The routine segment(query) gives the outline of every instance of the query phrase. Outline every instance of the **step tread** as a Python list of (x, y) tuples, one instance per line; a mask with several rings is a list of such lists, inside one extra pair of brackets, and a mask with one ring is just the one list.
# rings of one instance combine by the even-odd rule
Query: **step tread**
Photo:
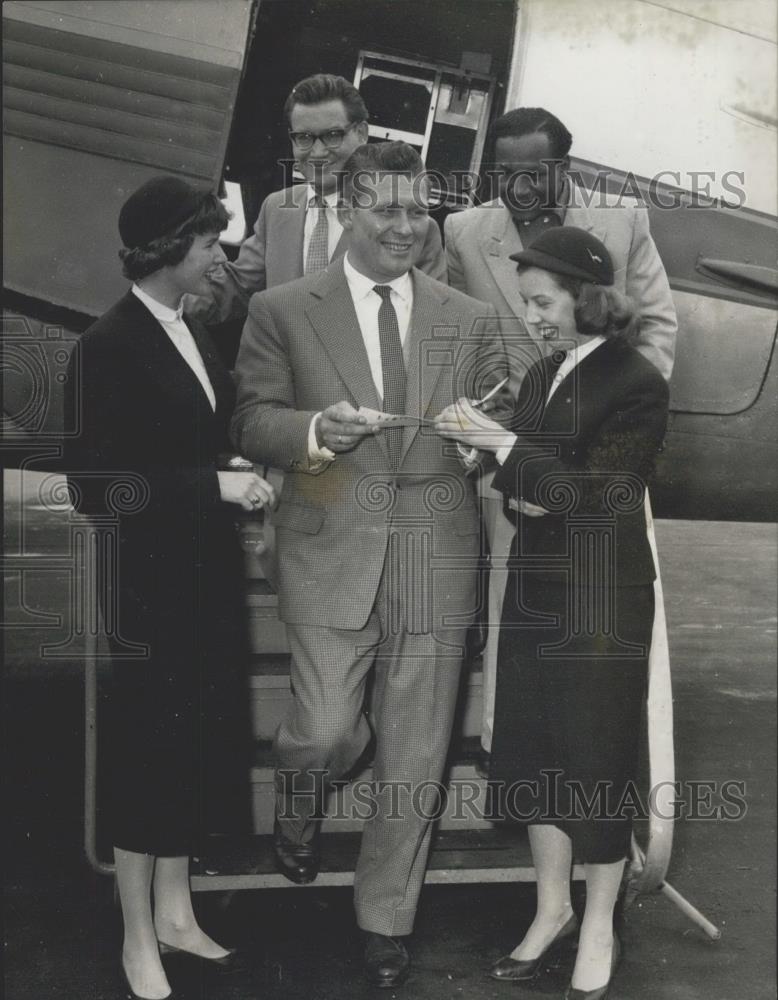
[(288, 675), (290, 671), (291, 657), (289, 653), (281, 652), (274, 652), (270, 653), (255, 653), (250, 656), (249, 663), (249, 677), (280, 676)]
[[(449, 767), (457, 765), (472, 765), (481, 758), (483, 751), (481, 750), (480, 737), (476, 736), (462, 736), (453, 740), (449, 749), (447, 763)], [(252, 770), (274, 770), (275, 764), (272, 742), (268, 740), (255, 740), (253, 745)]]
[[(445, 871), (453, 869), (506, 869), (532, 866), (527, 837), (520, 828), (496, 826), (492, 829), (438, 831), (435, 836), (428, 863), (428, 872)], [(276, 876), (276, 870), (271, 835), (255, 835), (241, 838), (214, 837), (209, 839), (206, 856), (192, 861), (192, 876), (212, 880), (221, 876), (239, 876), (243, 875)], [(322, 850), (321, 875), (349, 872), (353, 874), (361, 839), (361, 833), (332, 833), (322, 835)], [(291, 885), (279, 874), (280, 884)]]
[[(287, 675), (290, 671), (291, 653), (274, 651), (276, 652), (258, 652), (250, 655), (248, 668), (250, 677), (277, 676)], [(470, 672), (470, 683), (482, 681), (482, 662), (480, 657), (471, 662), (466, 669)]]
[(268, 580), (262, 577), (245, 578), (244, 585), (244, 593), (247, 606), (277, 606), (278, 602), (278, 595)]

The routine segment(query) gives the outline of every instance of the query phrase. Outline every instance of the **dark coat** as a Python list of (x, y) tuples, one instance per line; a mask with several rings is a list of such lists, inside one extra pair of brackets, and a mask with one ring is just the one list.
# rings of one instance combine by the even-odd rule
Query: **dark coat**
[[(610, 587), (650, 583), (656, 575), (646, 533), (644, 493), (667, 427), (669, 388), (657, 368), (626, 342), (616, 339), (599, 346), (568, 374), (545, 406), (548, 390), (556, 370), (550, 357), (533, 365), (523, 381), (517, 402), (517, 444), (495, 477), (494, 486), (506, 496), (506, 513), (517, 518), (517, 547), (513, 556), (523, 568), (535, 567), (538, 577), (558, 577), (559, 568), (571, 566), (571, 532), (591, 529), (596, 533), (611, 532), (614, 572), (601, 579)], [(509, 514), (509, 499), (529, 501), (551, 511), (543, 517)], [(576, 563), (570, 583), (586, 584), (581, 566)]]
[[(112, 647), (121, 713), (116, 764), (123, 789), (116, 798), (133, 800), (138, 822), (120, 804), (115, 844), (154, 853), (184, 853), (177, 841), (188, 838), (187, 824), (177, 820), (166, 804), (172, 795), (179, 813), (192, 818), (203, 782), (203, 739), (209, 735), (203, 720), (208, 715), (222, 734), (243, 732), (234, 714), (245, 715), (247, 694), (239, 683), (246, 656), (242, 618), (241, 559), (234, 523), (238, 508), (220, 501), (216, 462), (218, 453), (227, 448), (227, 429), (234, 401), (234, 388), (202, 326), (188, 320), (214, 390), (217, 405), (214, 413), (199, 382), (156, 319), (130, 291), (85, 333), (71, 361), (68, 387), (81, 431), (65, 448), (68, 477), (77, 510), (116, 526), (118, 537), (115, 601), (118, 616), (113, 620), (103, 593), (103, 617), (117, 622)], [(151, 836), (150, 847), (137, 842), (143, 828), (162, 812), (169, 812), (176, 836), (162, 828)], [(208, 768), (227, 762), (214, 734), (206, 751)], [(149, 654), (141, 660), (127, 656), (127, 643), (146, 645)], [(241, 775), (221, 773), (221, 784), (239, 782)]]

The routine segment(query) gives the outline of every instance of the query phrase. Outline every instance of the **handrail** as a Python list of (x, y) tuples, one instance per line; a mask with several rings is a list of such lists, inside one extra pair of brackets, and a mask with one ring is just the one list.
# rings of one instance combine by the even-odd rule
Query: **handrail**
[(627, 902), (631, 902), (637, 893), (654, 891), (662, 884), (668, 868), (672, 850), (675, 807), (675, 777), (673, 735), (673, 702), (669, 650), (663, 593), (650, 499), (647, 491), (645, 499), (647, 534), (657, 574), (654, 584), (655, 609), (648, 668), (647, 723), (650, 791), (648, 798), (648, 846), (642, 863), (638, 865), (634, 860), (628, 876)]
[[(87, 861), (96, 873), (104, 875), (115, 875), (115, 866), (99, 858), (97, 847), (97, 780), (98, 686), (97, 682), (98, 642), (102, 621), (96, 587), (88, 587), (85, 592), (94, 596), (95, 606), (92, 614), (85, 615), (84, 684), (85, 758), (84, 785), (84, 845)], [(93, 573), (93, 579), (97, 579), (97, 557), (96, 546), (88, 545), (84, 563), (85, 572)]]

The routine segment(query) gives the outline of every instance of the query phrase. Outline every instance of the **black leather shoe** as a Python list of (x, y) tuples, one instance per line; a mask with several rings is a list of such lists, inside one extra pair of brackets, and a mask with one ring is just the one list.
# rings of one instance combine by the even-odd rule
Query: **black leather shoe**
[(609, 977), (606, 983), (601, 987), (589, 991), (579, 990), (569, 985), (564, 995), (564, 1000), (606, 1000), (609, 992), (616, 969), (620, 961), (622, 952), (620, 942), (618, 937), (614, 932), (611, 961), (611, 965)]
[(533, 959), (525, 960), (514, 959), (508, 955), (497, 961), (489, 971), (489, 975), (496, 980), (513, 982), (531, 980), (535, 978), (540, 971), (544, 959), (553, 950), (566, 940), (578, 933), (578, 918), (573, 914), (538, 957)]
[(366, 976), (371, 985), (381, 988), (388, 988), (400, 985), (407, 977), (410, 966), (410, 958), (401, 938), (392, 937), (367, 931), (364, 958), (364, 965)]
[(227, 954), (221, 957), (212, 958), (200, 955), (194, 952), (171, 945), (158, 940), (160, 955), (177, 955), (189, 957), (210, 965), (228, 968), (234, 966), (237, 960), (237, 949), (228, 949)]
[(308, 843), (298, 843), (288, 840), (283, 834), (276, 820), (274, 832), (274, 847), (277, 870), (288, 879), (296, 884), (307, 884), (315, 880), (319, 870), (320, 854), (317, 833)]
[[(123, 960), (120, 958), (119, 969), (126, 1000), (149, 1000), (149, 998), (145, 998), (135, 993), (129, 981), (124, 964)], [(164, 1000), (176, 1000), (174, 993), (171, 991)]]

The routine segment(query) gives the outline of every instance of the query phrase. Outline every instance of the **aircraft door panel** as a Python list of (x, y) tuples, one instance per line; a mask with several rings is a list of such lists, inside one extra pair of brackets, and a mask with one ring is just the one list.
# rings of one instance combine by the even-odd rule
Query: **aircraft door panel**
[(674, 371), (671, 380), (671, 410), (692, 413), (735, 414), (751, 406), (759, 395), (776, 336), (776, 310), (677, 290), (673, 292), (679, 324)]
[[(120, 206), (133, 189), (156, 173), (178, 174), (216, 189), (220, 182), (248, 38), (252, 6), (251, 0), (188, 0), (158, 0), (152, 5), (129, 2), (56, 3), (13, 0), (3, 5), (4, 50), (4, 284), (12, 290), (90, 315), (102, 313), (126, 288), (117, 260), (119, 241), (116, 226)], [(14, 251), (24, 244), (23, 255)]]

